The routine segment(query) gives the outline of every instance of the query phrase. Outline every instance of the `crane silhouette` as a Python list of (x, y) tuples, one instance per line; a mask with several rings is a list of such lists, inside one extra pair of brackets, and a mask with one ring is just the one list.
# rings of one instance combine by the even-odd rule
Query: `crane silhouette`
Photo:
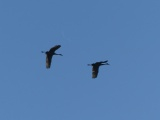
[(56, 45), (53, 47), (48, 51), (41, 51), (41, 52), (46, 54), (46, 68), (49, 69), (51, 65), (52, 57), (53, 55), (57, 55), (64, 56), (62, 54), (58, 54), (54, 52), (62, 46), (60, 45)]
[(92, 66), (92, 78), (97, 78), (99, 70), (99, 67), (102, 65), (110, 65), (106, 62), (108, 62), (108, 60), (104, 61), (102, 61), (90, 64), (88, 64), (88, 66)]

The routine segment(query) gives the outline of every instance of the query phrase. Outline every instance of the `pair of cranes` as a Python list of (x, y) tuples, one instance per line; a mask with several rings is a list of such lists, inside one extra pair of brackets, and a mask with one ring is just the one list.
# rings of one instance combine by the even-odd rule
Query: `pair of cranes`
[[(48, 51), (43, 51), (41, 52), (46, 54), (46, 68), (49, 69), (51, 65), (52, 57), (53, 55), (57, 55), (64, 56), (62, 54), (58, 54), (54, 52), (62, 46), (60, 45), (56, 45), (53, 47)], [(109, 65), (108, 62), (108, 60), (104, 61), (102, 61), (90, 64), (88, 64), (88, 66), (92, 66), (92, 78), (96, 78), (98, 76), (99, 68), (101, 65)]]

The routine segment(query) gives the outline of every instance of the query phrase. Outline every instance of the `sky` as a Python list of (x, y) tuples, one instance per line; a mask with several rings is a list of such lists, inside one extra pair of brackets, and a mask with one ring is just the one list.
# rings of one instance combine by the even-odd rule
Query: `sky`
[[(3, 120), (160, 120), (160, 73), (160, 57), (159, 53), (160, 49), (160, 14), (160, 1), (156, 0), (67, 0), (0, 0), (0, 53), (1, 57), (0, 68), (0, 119)], [(54, 56), (52, 60), (52, 65), (50, 69), (46, 69), (45, 64), (45, 54), (41, 54), (41, 50), (46, 51), (55, 45), (61, 45), (61, 48), (55, 52), (63, 54), (63, 56)], [(92, 68), (86, 65), (96, 62), (106, 60), (110, 65), (100, 67), (98, 77), (92, 80)]]

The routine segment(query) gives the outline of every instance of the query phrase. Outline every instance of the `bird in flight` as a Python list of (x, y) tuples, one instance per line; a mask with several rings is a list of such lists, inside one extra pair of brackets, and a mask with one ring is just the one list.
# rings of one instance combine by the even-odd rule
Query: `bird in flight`
[(46, 54), (46, 68), (49, 69), (51, 65), (52, 57), (53, 55), (57, 55), (64, 56), (62, 54), (58, 54), (54, 52), (62, 46), (60, 45), (56, 45), (53, 47), (48, 51), (43, 51), (41, 52)]
[(108, 62), (108, 60), (104, 61), (102, 61), (90, 64), (88, 64), (88, 66), (92, 66), (92, 78), (97, 78), (99, 70), (99, 67), (102, 65), (110, 65), (106, 62)]

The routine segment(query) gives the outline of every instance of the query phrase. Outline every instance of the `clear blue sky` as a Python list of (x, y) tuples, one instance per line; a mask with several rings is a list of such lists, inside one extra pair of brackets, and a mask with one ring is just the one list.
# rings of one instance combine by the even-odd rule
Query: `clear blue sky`
[[(0, 0), (0, 53), (1, 57), (0, 68), (0, 120), (160, 120), (160, 53), (160, 1), (156, 0)], [(45, 55), (40, 52), (43, 50), (49, 50), (49, 48), (58, 44), (62, 46), (57, 52), (63, 54), (63, 57), (59, 56), (53, 57), (51, 69), (45, 69)], [(101, 66), (98, 78), (94, 79), (91, 78), (91, 68), (87, 64), (103, 60), (109, 60), (110, 66)]]

